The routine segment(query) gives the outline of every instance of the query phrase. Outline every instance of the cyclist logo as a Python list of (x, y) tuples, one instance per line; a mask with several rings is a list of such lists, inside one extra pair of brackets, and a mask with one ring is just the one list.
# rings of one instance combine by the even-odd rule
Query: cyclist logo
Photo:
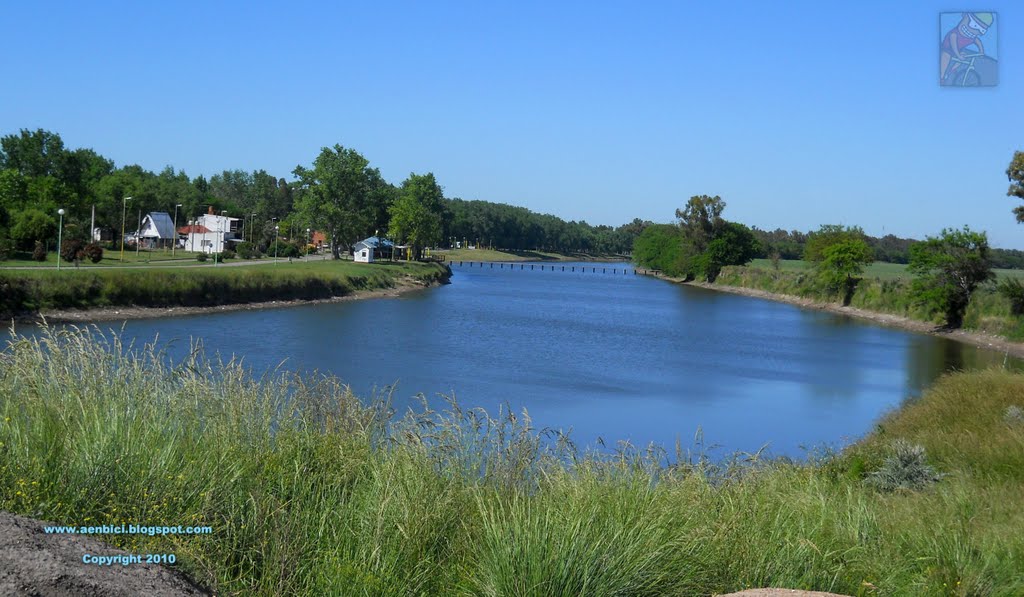
[(940, 85), (944, 86), (961, 87), (995, 86), (998, 82), (997, 25), (995, 12), (963, 12), (961, 13), (940, 13)]

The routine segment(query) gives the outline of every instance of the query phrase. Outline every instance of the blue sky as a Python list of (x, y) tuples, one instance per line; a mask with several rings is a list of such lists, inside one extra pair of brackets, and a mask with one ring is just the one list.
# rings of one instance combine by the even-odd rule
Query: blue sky
[[(321, 147), (338, 143), (359, 150), (393, 183), (413, 172), (433, 171), (449, 196), (511, 203), (573, 219), (617, 225), (636, 217), (666, 222), (692, 194), (720, 194), (728, 204), (725, 217), (763, 228), (812, 229), (823, 223), (859, 224), (869, 233), (919, 237), (964, 224), (988, 232), (995, 246), (1024, 249), (1024, 226), (1014, 224), (1005, 171), (1014, 150), (1024, 150), (1024, 8), (1019, 2), (987, 0), (984, 7), (933, 2), (829, 2), (616, 3), (602, 2), (122, 3), (96, 1), (85, 3), (13, 2), (6, 5), (0, 60), (6, 80), (0, 93), (0, 135), (39, 127), (60, 133), (69, 147), (91, 147), (119, 164), (136, 163), (156, 171), (170, 164), (192, 176), (236, 168), (265, 170), (290, 179), (294, 166), (310, 164)], [(959, 9), (998, 11), (1000, 85), (990, 89), (951, 89), (938, 87), (939, 12)]]

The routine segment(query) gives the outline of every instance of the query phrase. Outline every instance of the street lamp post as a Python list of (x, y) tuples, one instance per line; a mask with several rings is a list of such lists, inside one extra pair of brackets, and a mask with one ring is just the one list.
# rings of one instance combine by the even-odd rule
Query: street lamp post
[(275, 243), (274, 241), (275, 249), (275, 253), (274, 262), (276, 266), (278, 259), (278, 238), (279, 226), (275, 224)]
[(305, 257), (308, 258), (309, 245), (311, 244), (311, 235), (310, 237), (311, 232), (310, 228), (306, 228), (307, 236), (307, 244), (305, 248)]
[(175, 255), (176, 245), (178, 241), (178, 232), (176, 224), (177, 220), (177, 216), (178, 208), (183, 206), (180, 204), (176, 204), (175, 208), (174, 221), (174, 228), (172, 250), (172, 257)]
[(122, 229), (120, 258), (120, 261), (123, 262), (124, 250), (125, 238), (124, 240), (125, 232), (126, 208), (127, 201), (133, 198), (130, 196), (124, 196), (123, 199)]
[(136, 251), (137, 263), (139, 258), (141, 234), (141, 207), (138, 213), (138, 225), (136, 235)]
[(65, 211), (63, 208), (58, 209), (58, 213), (60, 217), (60, 221), (58, 235), (57, 265), (57, 270), (60, 271), (61, 250), (62, 240), (63, 218)]

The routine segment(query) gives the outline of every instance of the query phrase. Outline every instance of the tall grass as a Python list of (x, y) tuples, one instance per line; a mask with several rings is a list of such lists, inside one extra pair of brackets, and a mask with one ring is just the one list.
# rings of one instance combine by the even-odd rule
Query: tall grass
[[(454, 401), (441, 413), (421, 408), (398, 416), (385, 395), (361, 402), (338, 379), (277, 373), (255, 380), (236, 363), (209, 362), (197, 346), (183, 363), (169, 363), (155, 346), (128, 347), (96, 331), (48, 330), (37, 339), (16, 338), (0, 355), (0, 508), (63, 524), (207, 524), (214, 535), (165, 537), (106, 536), (121, 547), (176, 553), (185, 571), (224, 594), (704, 595), (756, 586), (783, 586), (864, 595), (1018, 595), (1024, 590), (1024, 514), (1020, 509), (1024, 428), (1005, 416), (1008, 407), (1024, 403), (1024, 377), (1002, 372), (963, 374), (945, 378), (919, 401), (882, 421), (879, 431), (846, 453), (803, 462), (752, 460), (743, 464), (717, 464), (654, 450), (581, 451), (566, 438), (536, 430), (526, 415), (460, 409)], [(898, 439), (920, 445), (943, 479), (921, 491), (882, 492), (864, 480), (883, 463)]]
[(423, 281), (437, 281), (447, 278), (446, 267), (434, 264), (415, 264), (371, 266), (328, 262), (296, 265), (177, 269), (143, 269), (67, 271), (60, 274), (50, 271), (0, 271), (0, 316), (50, 309), (66, 309), (119, 306), (163, 307), (179, 306), (207, 306), (275, 300), (309, 300), (343, 296), (359, 290), (393, 287), (401, 276), (407, 276)]

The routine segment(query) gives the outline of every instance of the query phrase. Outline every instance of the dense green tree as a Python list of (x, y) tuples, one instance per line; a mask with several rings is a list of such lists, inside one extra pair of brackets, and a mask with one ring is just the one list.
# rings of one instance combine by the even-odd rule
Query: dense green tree
[(866, 242), (866, 236), (861, 228), (854, 226), (848, 227), (841, 225), (826, 225), (821, 226), (818, 230), (808, 234), (805, 245), (803, 259), (812, 262), (818, 262), (823, 261), (825, 249), (831, 245), (850, 240), (862, 240)]
[(412, 248), (414, 257), (419, 258), (424, 247), (439, 243), (442, 237), (443, 193), (433, 174), (429, 173), (424, 175), (411, 174), (402, 184), (397, 199), (390, 209), (390, 221), (389, 234), (400, 242), (408, 243)]
[(865, 266), (870, 265), (874, 260), (874, 255), (871, 248), (863, 238), (845, 238), (824, 247), (821, 252), (822, 258), (816, 264), (817, 275), (824, 286), (832, 292), (841, 293), (844, 305), (849, 305), (852, 299), (853, 294)]
[[(1024, 151), (1016, 151), (1006, 172), (1011, 184), (1006, 195), (1024, 199)], [(1018, 223), (1024, 223), (1024, 206), (1019, 206), (1013, 209)]]
[(341, 249), (346, 249), (366, 235), (373, 224), (376, 210), (373, 204), (373, 187), (381, 178), (378, 170), (370, 168), (368, 160), (354, 150), (336, 144), (333, 148), (323, 148), (310, 169), (299, 166), (293, 172), (300, 180), (302, 191), (297, 203), (303, 221), (310, 222), (313, 228), (325, 231), (330, 240), (331, 251), (335, 258), (339, 258)]
[(699, 276), (709, 282), (714, 282), (724, 266), (747, 264), (756, 256), (759, 250), (758, 242), (749, 228), (739, 223), (725, 221), (720, 226), (716, 235), (696, 261), (693, 273), (694, 278)]
[(57, 220), (52, 216), (36, 208), (29, 207), (14, 213), (11, 218), (10, 236), (17, 243), (19, 248), (29, 251), (37, 241), (41, 242), (54, 236), (57, 229)]
[(11, 134), (0, 138), (0, 169), (12, 169), (27, 177), (59, 176), (65, 171), (66, 153), (62, 139), (58, 134), (40, 129), (33, 131), (22, 129), (18, 135)]
[(646, 227), (634, 242), (633, 253), (633, 260), (642, 267), (660, 270), (668, 275), (679, 275), (683, 258), (683, 235), (679, 226), (664, 224), (653, 224)]
[(939, 237), (930, 237), (912, 247), (909, 270), (918, 277), (914, 280), (913, 291), (918, 301), (936, 313), (942, 313), (948, 327), (955, 328), (960, 327), (973, 292), (982, 284), (995, 278), (991, 265), (987, 235), (982, 232), (974, 232), (965, 226), (962, 230), (944, 229)]

